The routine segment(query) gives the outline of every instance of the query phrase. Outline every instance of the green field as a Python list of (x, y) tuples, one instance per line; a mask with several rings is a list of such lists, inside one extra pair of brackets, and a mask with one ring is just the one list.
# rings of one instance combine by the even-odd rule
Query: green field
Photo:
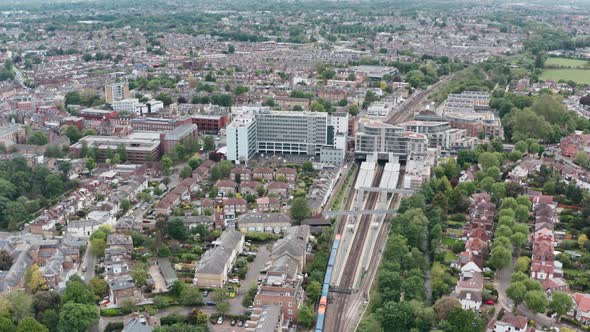
[(581, 68), (585, 66), (583, 65), (589, 64), (587, 60), (572, 59), (566, 58), (559, 58), (549, 57), (545, 62), (545, 66), (549, 67), (554, 66), (559, 66), (575, 68)]
[(566, 81), (571, 80), (577, 83), (584, 84), (590, 84), (590, 70), (576, 69), (546, 69), (542, 71), (541, 80), (555, 80), (553, 81), (565, 80)]

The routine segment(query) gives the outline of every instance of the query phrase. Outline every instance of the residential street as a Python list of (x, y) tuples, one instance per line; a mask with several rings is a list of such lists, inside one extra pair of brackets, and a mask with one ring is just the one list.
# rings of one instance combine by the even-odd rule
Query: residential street
[[(513, 272), (513, 266), (497, 271), (494, 281), (494, 285), (498, 293), (498, 300), (495, 307), (496, 309), (496, 316), (502, 307), (507, 311), (512, 311), (513, 307), (513, 301), (509, 299), (506, 293), (506, 290), (510, 284), (511, 276)], [(523, 304), (520, 304), (517, 308), (516, 313), (526, 317), (530, 320), (534, 320), (538, 326), (555, 327), (559, 328), (561, 327), (565, 327), (579, 331), (582, 331), (573, 327), (573, 326), (555, 322), (556, 320), (543, 314), (534, 313)]]
[(242, 305), (242, 301), (244, 297), (252, 286), (257, 285), (258, 278), (260, 269), (261, 271), (270, 259), (270, 252), (271, 244), (259, 245), (256, 258), (254, 262), (250, 263), (248, 267), (248, 271), (246, 275), (246, 279), (241, 281), (239, 290), (239, 294), (234, 298), (229, 301), (231, 306), (231, 314), (242, 314), (245, 309)]

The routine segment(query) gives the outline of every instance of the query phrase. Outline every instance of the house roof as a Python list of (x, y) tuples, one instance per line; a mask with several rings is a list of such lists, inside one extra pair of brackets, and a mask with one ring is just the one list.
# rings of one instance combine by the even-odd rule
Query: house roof
[(197, 273), (212, 274), (217, 274), (226, 273), (225, 268), (227, 261), (230, 257), (232, 252), (237, 248), (238, 244), (244, 236), (241, 232), (233, 230), (227, 230), (222, 233), (222, 235), (214, 242), (217, 246), (205, 252), (200, 260), (196, 271)]
[(590, 294), (575, 293), (574, 296), (574, 301), (575, 301), (578, 308), (578, 310), (580, 310), (584, 312), (590, 312)]
[(272, 182), (267, 185), (268, 190), (269, 189), (287, 189), (289, 188), (289, 184), (284, 182)]
[(241, 225), (245, 224), (264, 223), (285, 223), (290, 224), (292, 218), (288, 215), (283, 213), (270, 213), (250, 212), (239, 216), (238, 221)]
[(309, 226), (304, 225), (302, 226), (298, 226), (292, 227), (287, 231), (287, 235), (282, 238), (275, 243), (272, 248), (272, 257), (280, 257), (281, 255), (288, 254), (294, 257), (299, 257), (304, 256), (310, 232)]
[(500, 319), (500, 322), (503, 322), (516, 328), (523, 329), (525, 329), (528, 323), (528, 319), (526, 317), (522, 316), (516, 316), (509, 312), (505, 312), (504, 316)]

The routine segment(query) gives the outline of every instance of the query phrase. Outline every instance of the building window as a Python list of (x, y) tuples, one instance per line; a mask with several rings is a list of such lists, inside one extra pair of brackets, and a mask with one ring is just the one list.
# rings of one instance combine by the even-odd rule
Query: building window
[(293, 313), (292, 309), (289, 309), (288, 312), (289, 315), (291, 316)]
[(288, 307), (292, 307), (293, 305), (293, 303), (292, 302), (288, 302)]

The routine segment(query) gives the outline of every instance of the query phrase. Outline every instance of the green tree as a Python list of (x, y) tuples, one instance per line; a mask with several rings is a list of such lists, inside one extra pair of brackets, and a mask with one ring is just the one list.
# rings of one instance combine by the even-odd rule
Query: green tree
[(527, 292), (524, 298), (524, 302), (528, 308), (535, 312), (540, 313), (544, 313), (546, 309), (548, 302), (546, 294), (541, 290), (532, 290)]
[(233, 44), (229, 44), (228, 47), (228, 53), (231, 54), (235, 53), (235, 46)]
[(315, 313), (312, 307), (308, 305), (302, 305), (299, 310), (298, 320), (297, 323), (307, 328), (311, 328), (315, 319)]
[(318, 300), (320, 295), (321, 295), (321, 286), (320, 282), (314, 280), (310, 282), (307, 286), (306, 290), (306, 294), (308, 298), (310, 303), (314, 303)]
[(72, 144), (78, 142), (78, 141), (82, 136), (77, 126), (75, 126), (71, 125), (73, 126), (68, 126), (65, 131), (65, 135), (70, 139), (70, 141)]
[(203, 139), (203, 150), (206, 152), (214, 151), (215, 149), (215, 142), (213, 137), (211, 136), (204, 136)]
[(125, 145), (121, 144), (120, 143), (117, 147), (116, 151), (116, 155), (119, 155), (120, 159), (121, 162), (125, 163), (128, 159), (128, 154)]
[(193, 170), (200, 166), (201, 162), (202, 162), (200, 158), (196, 157), (193, 157), (188, 160), (188, 164), (191, 168)]
[(95, 305), (95, 296), (90, 289), (78, 275), (71, 276), (66, 284), (66, 288), (64, 292), (63, 299), (63, 303), (65, 304), (70, 302), (78, 304), (82, 304)]
[(176, 218), (174, 219), (168, 223), (167, 230), (168, 235), (173, 238), (179, 240), (184, 240), (188, 237), (189, 233), (189, 231), (182, 220)]
[(295, 220), (300, 222), (301, 221), (309, 216), (311, 212), (309, 208), (307, 203), (307, 199), (304, 197), (298, 197), (293, 200), (290, 210), (291, 211), (291, 215)]
[(14, 332), (16, 331), (16, 327), (13, 322), (9, 319), (5, 317), (0, 317), (0, 331), (10, 332)]
[(497, 157), (495, 153), (489, 152), (484, 152), (480, 154), (478, 158), (478, 162), (481, 166), (484, 171), (488, 169), (490, 167), (501, 167), (500, 162)]
[(501, 269), (508, 266), (512, 263), (512, 253), (510, 249), (503, 247), (498, 246), (493, 248), (491, 252), (490, 263), (497, 269)]
[(35, 145), (39, 145), (39, 146), (48, 144), (48, 137), (41, 131), (35, 131), (32, 136), (28, 139), (28, 143), (31, 144)]
[(48, 332), (49, 330), (44, 326), (32, 317), (27, 317), (20, 321), (16, 330), (16, 332)]
[(552, 298), (548, 308), (556, 313), (556, 321), (559, 322), (560, 317), (564, 315), (570, 311), (573, 307), (573, 303), (572, 299), (570, 295), (564, 292), (557, 291), (552, 294)]
[(74, 303), (65, 303), (60, 312), (60, 320), (58, 330), (61, 332), (86, 332), (89, 328), (98, 324), (99, 318), (98, 309), (93, 305)]
[(587, 168), (590, 166), (590, 159), (587, 152), (583, 151), (580, 151), (576, 153), (574, 161), (577, 165)]
[(89, 172), (93, 172), (91, 171), (96, 168), (96, 163), (94, 159), (92, 158), (88, 158), (86, 161), (85, 165)]
[(443, 296), (437, 300), (433, 306), (433, 309), (435, 314), (435, 318), (440, 321), (446, 320), (451, 312), (457, 308), (461, 308), (461, 304), (459, 300), (455, 298), (448, 296)]
[(33, 295), (39, 291), (44, 291), (48, 289), (47, 284), (45, 278), (42, 273), (37, 264), (33, 264), (27, 268), (24, 275), (25, 285), (26, 290)]
[(92, 291), (98, 299), (101, 299), (109, 295), (110, 286), (109, 285), (107, 281), (102, 278), (98, 277), (94, 277), (90, 280), (89, 285)]
[(514, 301), (514, 309), (512, 310), (515, 310), (518, 305), (523, 302), (526, 294), (527, 294), (527, 290), (526, 285), (522, 282), (512, 282), (506, 290), (507, 295), (510, 299)]
[(6, 296), (8, 303), (8, 307), (12, 317), (13, 321), (19, 322), (28, 317), (32, 316), (32, 307), (33, 301), (31, 296), (23, 291), (17, 290), (12, 292)]
[(162, 167), (165, 174), (169, 174), (170, 170), (172, 166), (172, 160), (167, 156), (163, 156), (161, 162), (162, 160)]
[(302, 164), (302, 168), (304, 172), (312, 172), (314, 170), (313, 165), (314, 164), (310, 161), (306, 161)]
[(180, 177), (183, 179), (187, 178), (192, 176), (192, 171), (193, 169), (189, 166), (187, 165), (183, 167), (180, 173)]
[(530, 258), (526, 256), (522, 256), (517, 259), (515, 264), (514, 266), (516, 271), (522, 272), (525, 273), (528, 271), (530, 264), (531, 260)]
[(145, 263), (139, 262), (134, 265), (130, 275), (137, 286), (146, 286), (149, 275), (147, 271), (147, 267)]

